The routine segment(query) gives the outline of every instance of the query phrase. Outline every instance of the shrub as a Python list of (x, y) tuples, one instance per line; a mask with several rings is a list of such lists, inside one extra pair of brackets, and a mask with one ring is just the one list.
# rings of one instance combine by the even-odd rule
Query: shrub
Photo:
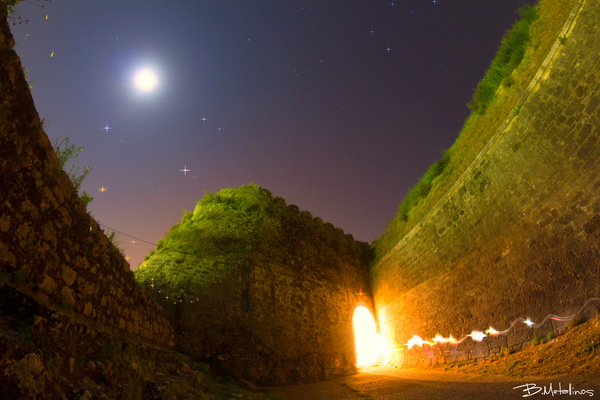
[(534, 335), (531, 341), (531, 344), (534, 346), (538, 345), (542, 343), (544, 338), (543, 337), (543, 336)]
[(503, 81), (508, 88), (514, 81), (510, 78), (504, 82), (504, 80), (520, 63), (525, 55), (526, 47), (529, 42), (529, 29), (532, 23), (537, 17), (538, 5), (532, 7), (526, 4), (517, 10), (517, 14), (521, 17), (511, 28), (505, 32), (498, 51), (489, 68), (486, 72), (483, 79), (479, 83), (474, 91), (472, 100), (466, 105), (475, 113), (483, 115), (494, 99), (497, 90)]
[(506, 355), (507, 356), (512, 354), (516, 352), (515, 351), (513, 347), (504, 347), (501, 352), (502, 355)]

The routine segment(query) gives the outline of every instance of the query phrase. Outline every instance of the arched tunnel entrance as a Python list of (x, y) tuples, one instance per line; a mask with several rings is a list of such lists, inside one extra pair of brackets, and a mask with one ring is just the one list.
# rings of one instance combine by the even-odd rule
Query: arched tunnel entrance
[(359, 305), (355, 309), (353, 315), (353, 327), (355, 344), (356, 362), (357, 367), (376, 364), (381, 362), (383, 354), (382, 349), (381, 334), (377, 332), (376, 325), (372, 313), (368, 308)]

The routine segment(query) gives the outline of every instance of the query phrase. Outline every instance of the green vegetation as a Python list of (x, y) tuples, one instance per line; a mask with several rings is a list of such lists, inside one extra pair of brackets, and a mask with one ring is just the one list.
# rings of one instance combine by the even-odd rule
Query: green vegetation
[(515, 351), (513, 347), (505, 347), (500, 351), (499, 356), (507, 356), (512, 354), (516, 352)]
[[(145, 259), (133, 272), (135, 279), (149, 291), (155, 292), (159, 291), (164, 298), (174, 302), (194, 301), (212, 284), (219, 281), (246, 261), (253, 251), (258, 250), (266, 254), (276, 248), (278, 252), (284, 252), (293, 257), (300, 257), (300, 252), (315, 245), (321, 251), (331, 251), (331, 261), (337, 255), (343, 259), (350, 254), (360, 254), (363, 258), (363, 265), (368, 268), (367, 257), (368, 250), (340, 229), (317, 218), (293, 205), (286, 206), (285, 199), (272, 197), (270, 191), (253, 184), (234, 188), (224, 189), (215, 194), (205, 192), (204, 196), (197, 204), (193, 212), (184, 211), (181, 221), (173, 226), (165, 236), (157, 242), (157, 248), (149, 252)], [(327, 247), (322, 249), (321, 243)]]
[[(68, 135), (59, 145), (57, 139), (53, 146), (58, 158), (58, 162), (53, 173), (57, 174), (62, 171), (66, 163), (77, 158), (79, 152), (84, 150), (84, 148), (73, 145), (69, 146), (69, 139)], [(79, 176), (76, 176), (74, 170), (75, 166), (73, 164), (67, 173), (75, 188), (75, 192), (78, 193), (82, 182), (89, 174), (91, 170), (89, 166), (85, 168), (83, 174)], [(84, 191), (82, 192), (81, 198), (86, 206), (92, 202), (94, 198)]]
[(433, 180), (443, 173), (450, 160), (451, 154), (451, 149), (448, 149), (443, 152), (442, 158), (428, 169), (423, 177), (408, 193), (400, 206), (397, 218), (403, 221), (408, 220), (408, 213), (414, 203), (427, 196), (431, 189)]
[(506, 31), (503, 37), (498, 51), (489, 68), (486, 72), (483, 79), (479, 83), (474, 91), (472, 100), (467, 105), (472, 111), (478, 114), (483, 115), (495, 99), (497, 91), (501, 84), (509, 88), (514, 83), (514, 79), (510, 75), (522, 61), (525, 54), (526, 48), (530, 41), (529, 30), (531, 25), (538, 15), (538, 5), (532, 7), (526, 4), (517, 11), (521, 19), (516, 22), (511, 29)]
[(534, 335), (531, 341), (531, 344), (534, 346), (538, 345), (542, 343), (544, 338), (543, 336)]
[(372, 266), (376, 265), (415, 226), (448, 191), (470, 165), (495, 133), (497, 129), (514, 110), (513, 119), (520, 114), (521, 108), (515, 108), (524, 90), (529, 84), (556, 40), (561, 28), (578, 0), (541, 0), (533, 7), (525, 5), (517, 11), (521, 18), (505, 33), (496, 56), (475, 90), (469, 106), (472, 111), (466, 119), (455, 143), (443, 153), (442, 158), (428, 169), (422, 178), (407, 194), (399, 206), (395, 218), (387, 224), (385, 233), (372, 243)]
[[(180, 223), (174, 225), (162, 240), (158, 241), (156, 251), (151, 251), (140, 266), (134, 272), (137, 281), (142, 284), (154, 281), (169, 284), (162, 289), (173, 295), (196, 294), (209, 284), (219, 279), (233, 267), (238, 265), (260, 244), (274, 243), (281, 236), (281, 223), (285, 221), (285, 203), (280, 199), (272, 199), (269, 192), (252, 184), (234, 189), (224, 189), (215, 194), (205, 192), (204, 197), (198, 202), (193, 213), (185, 211)], [(276, 212), (273, 202), (281, 203), (280, 212)]]
[[(13, 25), (20, 24), (23, 22), (21, 16), (15, 15), (16, 13), (15, 6), (23, 1), (21, 0), (0, 0), (0, 19), (8, 15), (8, 18), (13, 21)], [(42, 8), (45, 6), (41, 5), (29, 2), (30, 4), (34, 4)], [(43, 0), (49, 2), (52, 0)], [(25, 19), (25, 23), (29, 22)], [(37, 0), (38, 4), (40, 0)]]
[(3, 17), (7, 15), (7, 14), (11, 14), (15, 12), (14, 6), (20, 2), (20, 0), (0, 0), (0, 17)]
[(546, 343), (555, 337), (556, 337), (556, 332), (554, 331), (550, 331), (546, 336), (534, 335), (530, 343), (534, 346), (541, 344)]
[(29, 88), (32, 88), (33, 80), (29, 81), (27, 75), (27, 73), (30, 71), (24, 67), (22, 67), (25, 78), (28, 84)]
[(600, 346), (600, 334), (597, 333), (588, 338), (589, 343), (585, 344), (583, 348), (579, 351), (575, 354), (577, 355), (584, 354), (589, 354), (593, 352), (596, 348)]

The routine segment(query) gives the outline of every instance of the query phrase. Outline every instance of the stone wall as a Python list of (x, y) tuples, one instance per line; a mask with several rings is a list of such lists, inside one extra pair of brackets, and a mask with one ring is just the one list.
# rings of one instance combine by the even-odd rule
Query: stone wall
[(311, 216), (309, 212), (300, 212), (294, 204), (286, 207), (283, 199), (273, 199), (287, 214), (283, 241), (276, 245), (264, 246), (251, 254), (245, 262), (233, 267), (227, 275), (196, 298), (167, 299), (159, 285), (147, 286), (147, 290), (165, 310), (165, 314), (175, 328), (176, 349), (212, 363), (211, 368), (233, 374), (263, 385), (280, 385), (314, 382), (356, 372), (356, 365), (352, 325), (353, 310), (358, 303), (372, 307), (368, 278), (368, 244), (355, 241), (351, 235), (344, 235), (342, 230)]
[[(497, 330), (506, 329), (515, 318), (529, 318), (538, 323), (548, 314), (569, 315), (579, 310), (588, 299), (600, 296), (600, 253), (598, 243), (600, 234), (600, 148), (598, 127), (600, 119), (600, 6), (598, 0), (584, 0), (576, 6), (561, 35), (568, 37), (564, 44), (558, 41), (519, 104), (521, 112), (511, 115), (451, 191), (413, 231), (402, 240), (395, 250), (372, 269), (372, 284), (376, 309), (385, 342), (386, 362), (396, 365), (442, 362), (461, 358), (484, 357), (496, 352), (503, 346), (523, 347), (533, 337), (562, 327), (551, 321), (536, 330), (520, 324), (507, 335), (489, 337), (478, 343), (469, 338), (459, 346), (454, 345), (408, 349), (404, 345), (415, 334), (428, 341), (438, 334), (459, 338), (476, 330), (483, 331), (492, 326)], [(595, 313), (600, 302), (591, 302), (585, 313)]]
[(86, 213), (86, 209), (65, 172), (57, 168), (57, 157), (41, 125), (18, 57), (13, 50), (14, 42), (5, 17), (0, 23), (0, 265), (0, 280), (51, 309), (63, 311), (74, 320), (93, 326), (101, 330), (131, 337), (140, 337), (162, 345), (172, 345), (172, 329), (163, 316), (161, 308), (148, 297), (134, 279), (128, 264), (119, 252), (108, 240), (92, 217)]

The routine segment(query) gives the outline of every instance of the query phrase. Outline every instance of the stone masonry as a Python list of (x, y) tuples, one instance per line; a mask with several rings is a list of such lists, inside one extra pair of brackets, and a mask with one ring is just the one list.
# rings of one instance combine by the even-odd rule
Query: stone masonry
[(356, 241), (340, 229), (328, 224), (293, 205), (286, 206), (283, 199), (272, 199), (273, 207), (280, 209), (287, 219), (281, 244), (265, 245), (250, 254), (245, 262), (233, 268), (196, 298), (183, 297), (176, 301), (166, 299), (160, 285), (146, 286), (147, 291), (164, 308), (166, 317), (174, 326), (176, 349), (211, 363), (211, 368), (236, 375), (262, 385), (282, 385), (315, 382), (356, 372), (352, 320), (354, 310), (359, 304), (373, 310), (368, 278), (368, 244)]
[[(528, 318), (539, 323), (547, 314), (570, 315), (578, 311), (589, 298), (600, 297), (600, 145), (599, 141), (600, 103), (600, 4), (598, 0), (580, 1), (573, 11), (574, 22), (566, 24), (563, 33), (567, 38), (563, 45), (557, 38), (556, 50), (547, 68), (541, 70), (522, 100), (520, 112), (502, 126), (446, 199), (441, 201), (411, 236), (407, 236), (395, 252), (374, 267), (377, 276), (372, 282), (375, 305), (387, 349), (387, 362), (394, 365), (420, 365), (460, 359), (485, 357), (504, 346), (521, 347), (527, 345), (533, 334), (543, 334), (565, 326), (550, 322), (535, 330), (520, 324), (507, 335), (486, 338), (480, 343), (469, 338), (459, 346), (414, 348), (409, 351), (404, 345), (415, 333), (427, 341), (437, 334), (459, 338), (476, 330), (483, 331), (492, 326), (498, 330), (506, 329), (515, 318)], [(600, 302), (591, 302), (583, 313), (596, 313)]]
[(146, 340), (167, 346), (172, 344), (172, 329), (163, 316), (161, 308), (147, 296), (134, 279), (128, 263), (106, 237), (92, 217), (86, 213), (86, 208), (65, 172), (57, 168), (57, 157), (42, 127), (24, 76), (19, 58), (12, 48), (15, 44), (5, 17), (0, 23), (0, 279), (6, 284), (33, 298), (39, 303), (53, 310), (63, 311), (74, 320), (107, 332)]

